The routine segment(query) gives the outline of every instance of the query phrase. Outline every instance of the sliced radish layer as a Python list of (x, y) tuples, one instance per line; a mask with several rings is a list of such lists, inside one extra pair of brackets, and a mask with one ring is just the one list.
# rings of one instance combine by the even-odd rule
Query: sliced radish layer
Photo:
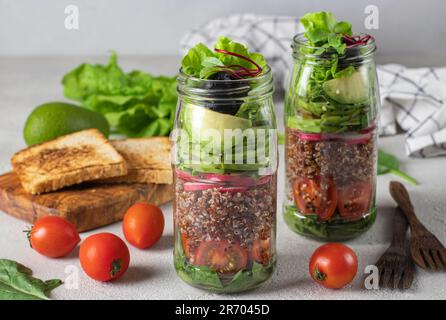
[(179, 179), (187, 181), (196, 181), (197, 179), (196, 177), (184, 171), (180, 170), (176, 170), (176, 175)]
[(216, 174), (210, 173), (212, 174), (205, 174), (203, 177), (204, 180), (207, 180), (219, 183), (224, 183), (233, 184), (237, 186), (248, 186), (255, 185), (256, 183), (256, 179), (246, 175), (234, 174), (229, 174), (225, 175), (221, 174)]
[(204, 183), (189, 182), (185, 182), (187, 183), (184, 183), (184, 191), (201, 191), (210, 189), (218, 187), (216, 185), (212, 185)]

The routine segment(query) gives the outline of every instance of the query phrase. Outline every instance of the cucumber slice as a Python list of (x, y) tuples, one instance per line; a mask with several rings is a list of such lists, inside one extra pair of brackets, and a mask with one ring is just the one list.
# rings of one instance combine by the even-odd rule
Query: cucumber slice
[(364, 77), (359, 71), (355, 71), (354, 73), (348, 76), (327, 81), (323, 84), (323, 89), (327, 96), (335, 101), (339, 103), (346, 104), (358, 104), (366, 102), (368, 98), (368, 86), (367, 81)]

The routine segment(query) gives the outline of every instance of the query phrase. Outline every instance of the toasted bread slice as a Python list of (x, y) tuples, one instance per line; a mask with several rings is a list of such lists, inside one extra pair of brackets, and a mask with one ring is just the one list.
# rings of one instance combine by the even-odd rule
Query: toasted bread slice
[(172, 184), (172, 173), (170, 159), (170, 143), (168, 137), (152, 137), (150, 138), (139, 138), (120, 140), (112, 140), (111, 143), (114, 147), (123, 157), (127, 161), (128, 175), (104, 180), (100, 182), (115, 183), (143, 183)]
[(46, 192), (58, 190), (64, 187), (88, 181), (126, 175), (127, 171), (126, 163), (122, 156), (117, 152), (99, 130), (95, 129), (89, 129), (60, 137), (54, 140), (30, 147), (19, 152), (14, 155), (11, 161), (14, 170), (17, 174), (25, 190), (33, 194), (38, 194)]

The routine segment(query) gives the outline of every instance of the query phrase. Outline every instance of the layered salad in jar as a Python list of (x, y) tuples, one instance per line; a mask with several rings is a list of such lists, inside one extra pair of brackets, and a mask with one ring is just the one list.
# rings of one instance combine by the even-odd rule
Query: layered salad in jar
[(264, 58), (259, 54), (249, 52), (248, 47), (222, 36), (212, 49), (202, 44), (193, 47), (183, 59), (178, 82), (179, 103), (175, 129), (173, 162), (175, 191), (174, 204), (175, 248), (174, 253), (175, 267), (179, 276), (186, 282), (194, 286), (220, 292), (237, 292), (254, 288), (268, 279), (272, 274), (275, 264), (276, 191), (277, 151), (276, 125), (272, 101), (272, 74)]
[(375, 68), (373, 60), (374, 40), (371, 36), (362, 34), (353, 34), (350, 23), (343, 21), (337, 22), (331, 13), (319, 12), (305, 15), (301, 20), (306, 33), (295, 36), (293, 45), (295, 65), (286, 98), (285, 124), (286, 130), (285, 150), (286, 154), (286, 199), (284, 207), (284, 217), (288, 226), (297, 233), (323, 240), (344, 240), (358, 236), (370, 228), (376, 217), (375, 195), (376, 183), (376, 161), (377, 145), (376, 136), (377, 114), (379, 103)]

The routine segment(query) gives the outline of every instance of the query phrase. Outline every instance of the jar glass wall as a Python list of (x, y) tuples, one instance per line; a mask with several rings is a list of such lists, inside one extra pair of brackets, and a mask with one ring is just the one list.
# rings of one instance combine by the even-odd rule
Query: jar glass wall
[(376, 215), (375, 195), (376, 187), (377, 133), (377, 119), (379, 107), (379, 96), (375, 66), (373, 56), (375, 45), (373, 38), (363, 45), (351, 48), (347, 48), (344, 55), (318, 54), (318, 48), (310, 47), (303, 35), (297, 35), (294, 39), (293, 49), (294, 67), (285, 102), (285, 125), (286, 199), (284, 205), (284, 218), (288, 226), (297, 233), (322, 240), (343, 240), (355, 237), (367, 231), (375, 221)]
[(272, 95), (273, 89), (271, 72), (268, 67), (261, 75), (254, 78), (233, 80), (204, 80), (187, 76), (181, 72), (178, 78), (179, 101), (174, 130), (171, 137), (173, 143), (174, 199), (174, 221), (175, 235), (174, 262), (177, 273), (186, 282), (193, 286), (219, 292), (238, 292), (254, 288), (269, 279), (275, 267), (276, 257), (275, 243), (276, 213), (277, 134)]

